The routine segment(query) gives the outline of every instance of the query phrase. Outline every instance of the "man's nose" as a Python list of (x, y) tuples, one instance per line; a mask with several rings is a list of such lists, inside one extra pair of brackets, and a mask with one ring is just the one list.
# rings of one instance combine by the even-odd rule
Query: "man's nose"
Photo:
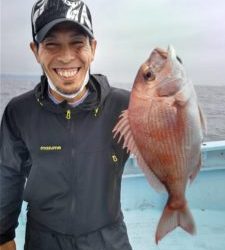
[(60, 54), (58, 58), (62, 63), (67, 63), (71, 62), (74, 58), (74, 51), (68, 46), (66, 46), (62, 48)]

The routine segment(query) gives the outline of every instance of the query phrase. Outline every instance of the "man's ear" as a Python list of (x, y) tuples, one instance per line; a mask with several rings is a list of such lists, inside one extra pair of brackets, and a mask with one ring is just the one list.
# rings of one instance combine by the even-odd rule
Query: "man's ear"
[(97, 41), (94, 39), (91, 40), (91, 44), (92, 56), (91, 61), (93, 61), (95, 56), (95, 53), (97, 45)]
[(38, 47), (36, 43), (35, 42), (31, 42), (30, 45), (30, 47), (32, 51), (35, 56), (36, 59), (38, 63), (40, 63), (39, 58), (38, 51)]

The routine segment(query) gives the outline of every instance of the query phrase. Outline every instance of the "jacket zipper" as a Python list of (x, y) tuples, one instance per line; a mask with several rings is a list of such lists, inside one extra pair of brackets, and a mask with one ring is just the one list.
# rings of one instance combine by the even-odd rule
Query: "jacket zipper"
[(70, 217), (69, 225), (70, 223), (70, 229), (73, 230), (74, 214), (75, 214), (76, 200), (75, 189), (76, 177), (77, 173), (76, 172), (76, 168), (74, 168), (72, 167), (75, 160), (74, 161), (75, 150), (73, 145), (74, 131), (73, 120), (71, 120), (71, 110), (69, 109), (67, 110), (66, 111), (66, 118), (68, 121), (69, 140), (70, 142), (70, 159), (69, 163), (71, 168), (73, 169), (72, 173), (71, 188), (71, 197), (70, 210), (70, 214), (69, 219)]
[(66, 112), (66, 119), (69, 120), (71, 119), (71, 110), (68, 109)]
[[(72, 195), (71, 206), (70, 210), (72, 221), (73, 223), (74, 216), (73, 218), (74, 214), (75, 204), (76, 199), (75, 194), (75, 185), (74, 187), (76, 180), (75, 182), (76, 176), (76, 170), (74, 170), (72, 180)], [(71, 153), (71, 164), (72, 166), (74, 155), (74, 150), (72, 146)]]
[[(73, 139), (73, 120), (71, 120), (71, 110), (69, 109), (68, 108), (65, 112), (65, 118), (67, 121), (68, 137), (69, 147), (69, 152), (70, 152), (68, 156), (69, 157), (68, 162), (69, 165), (70, 163), (70, 168), (72, 168), (74, 170), (72, 167), (74, 160), (74, 156)], [(74, 211), (75, 209), (75, 197), (74, 193), (75, 189), (74, 184), (76, 176), (76, 172), (72, 171), (71, 174), (71, 179), (72, 177), (71, 184), (71, 198), (69, 208), (68, 224), (67, 225), (69, 228), (69, 230), (73, 230)]]

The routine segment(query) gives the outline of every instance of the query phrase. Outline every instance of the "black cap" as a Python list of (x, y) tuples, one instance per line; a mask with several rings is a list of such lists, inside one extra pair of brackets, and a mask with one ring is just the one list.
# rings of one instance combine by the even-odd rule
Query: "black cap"
[(60, 22), (70, 21), (76, 24), (89, 36), (93, 38), (94, 37), (93, 32), (91, 15), (88, 7), (83, 1), (77, 0), (39, 0), (35, 2), (33, 7), (31, 16), (33, 40), (38, 43), (42, 41), (50, 30), (57, 24), (62, 23)]

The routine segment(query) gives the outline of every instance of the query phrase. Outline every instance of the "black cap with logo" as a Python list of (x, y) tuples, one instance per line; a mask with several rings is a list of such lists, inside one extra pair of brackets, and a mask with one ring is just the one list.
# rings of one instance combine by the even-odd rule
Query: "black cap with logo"
[(77, 0), (37, 0), (33, 7), (31, 16), (33, 40), (38, 43), (42, 41), (50, 30), (57, 24), (62, 22), (69, 21), (74, 23), (78, 25), (88, 36), (92, 38), (94, 37), (93, 32), (91, 15), (88, 7), (83, 1)]

